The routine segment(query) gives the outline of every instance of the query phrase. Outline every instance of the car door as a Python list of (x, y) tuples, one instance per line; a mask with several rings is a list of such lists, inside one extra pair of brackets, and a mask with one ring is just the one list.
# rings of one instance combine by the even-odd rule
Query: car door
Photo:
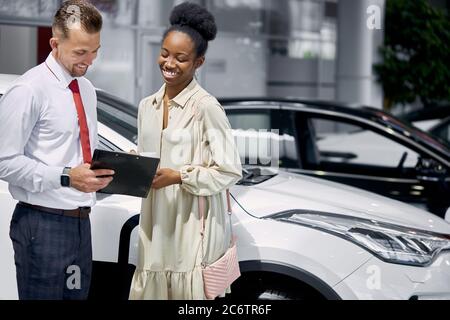
[(443, 166), (413, 146), (393, 138), (395, 134), (391, 131), (382, 129), (365, 122), (341, 116), (325, 114), (295, 111), (295, 118), (298, 147), (300, 155), (300, 168), (294, 171), (354, 186), (425, 208), (441, 216), (445, 213), (446, 208), (450, 205), (448, 197), (448, 182), (444, 175), (428, 174), (421, 164), (427, 161), (432, 161), (434, 167)]

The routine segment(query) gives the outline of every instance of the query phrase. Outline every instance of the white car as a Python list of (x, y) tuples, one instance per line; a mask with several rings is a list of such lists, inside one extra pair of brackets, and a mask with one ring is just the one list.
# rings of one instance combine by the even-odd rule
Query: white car
[[(275, 171), (270, 168), (253, 167), (246, 170), (240, 183), (231, 189), (234, 231), (238, 238), (238, 252), (242, 275), (233, 285), (231, 298), (245, 297), (252, 299), (450, 299), (450, 224), (427, 212), (406, 204), (348, 186), (302, 175)], [(98, 201), (91, 214), (94, 265), (91, 292), (91, 298), (127, 298), (131, 278), (137, 259), (137, 232), (141, 199), (129, 196), (98, 194)], [(99, 91), (99, 140), (102, 149), (126, 151), (136, 147), (134, 143), (133, 114), (123, 103)], [(0, 299), (17, 299), (17, 294), (12, 245), (8, 235), (11, 216), (16, 202), (10, 195), (5, 182), (0, 181), (0, 248), (2, 255), (0, 266)]]

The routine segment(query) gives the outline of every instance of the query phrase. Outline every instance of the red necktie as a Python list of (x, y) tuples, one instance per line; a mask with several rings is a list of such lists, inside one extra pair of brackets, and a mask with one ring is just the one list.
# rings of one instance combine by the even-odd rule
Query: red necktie
[(83, 156), (84, 163), (91, 163), (92, 155), (91, 157), (91, 152), (89, 134), (86, 117), (82, 101), (80, 94), (78, 83), (75, 78), (69, 85), (69, 87), (72, 92), (77, 111), (80, 133), (80, 138)]

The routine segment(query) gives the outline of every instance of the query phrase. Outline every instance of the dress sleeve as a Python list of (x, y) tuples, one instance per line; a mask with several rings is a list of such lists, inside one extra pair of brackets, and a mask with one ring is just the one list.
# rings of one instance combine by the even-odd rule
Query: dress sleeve
[(198, 120), (203, 129), (203, 136), (206, 140), (205, 144), (209, 146), (210, 153), (206, 166), (204, 161), (202, 161), (203, 165), (185, 165), (180, 170), (182, 183), (181, 188), (194, 195), (207, 196), (219, 193), (233, 185), (242, 177), (242, 171), (241, 164), (237, 148), (235, 144), (230, 125), (223, 109), (215, 99), (211, 98), (202, 100), (198, 107), (199, 116)]

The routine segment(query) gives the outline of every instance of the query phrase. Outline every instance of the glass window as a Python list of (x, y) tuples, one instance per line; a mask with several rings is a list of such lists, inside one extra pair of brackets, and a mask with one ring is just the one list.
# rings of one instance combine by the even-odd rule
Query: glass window
[(312, 129), (314, 132), (316, 144), (320, 157), (320, 162), (343, 163), (373, 166), (396, 168), (402, 163), (402, 168), (414, 168), (418, 161), (418, 154), (410, 149), (378, 133), (351, 123), (325, 119), (312, 119)]
[(212, 14), (215, 16), (217, 25), (219, 30), (227, 32), (233, 32), (241, 34), (261, 34), (263, 26), (263, 0), (207, 0), (208, 7)]
[(235, 129), (250, 130), (270, 129), (271, 125), (270, 112), (264, 112), (246, 113), (240, 112), (238, 113), (229, 113), (228, 117), (231, 127)]
[(97, 111), (98, 121), (115, 131), (132, 142), (137, 143), (137, 121), (135, 117), (120, 110), (102, 101), (98, 101), (98, 106)]
[(99, 144), (98, 147), (100, 150), (113, 151), (123, 151), (116, 146), (101, 136), (98, 136), (99, 140)]
[(110, 20), (119, 25), (127, 26), (132, 25), (136, 23), (136, 9), (138, 2), (137, 0), (90, 0), (91, 3), (101, 12), (105, 22)]
[(272, 159), (271, 150), (272, 145), (274, 142), (274, 138), (269, 131), (271, 127), (271, 119), (269, 110), (263, 111), (255, 111), (253, 112), (227, 112), (229, 120), (242, 163), (252, 165), (266, 165), (271, 166)]
[(0, 13), (5, 16), (19, 17), (24, 18), (51, 18), (53, 13), (55, 12), (59, 5), (59, 1), (57, 0), (17, 0), (13, 1), (0, 1)]
[[(13, 17), (25, 21), (29, 18), (31, 22), (38, 19), (51, 22), (55, 13), (59, 7), (63, 0), (10, 0), (8, 1), (0, 1), (0, 15), (7, 17)], [(134, 24), (137, 0), (91, 0), (91, 3), (95, 6), (102, 12), (103, 16), (106, 20), (110, 19), (117, 23), (129, 25)]]
[(254, 164), (278, 167), (298, 167), (298, 157), (293, 130), (293, 126), (288, 117), (283, 119), (283, 123), (279, 123), (280, 110), (257, 110), (253, 111), (227, 111), (228, 116), (242, 161), (246, 164)]

